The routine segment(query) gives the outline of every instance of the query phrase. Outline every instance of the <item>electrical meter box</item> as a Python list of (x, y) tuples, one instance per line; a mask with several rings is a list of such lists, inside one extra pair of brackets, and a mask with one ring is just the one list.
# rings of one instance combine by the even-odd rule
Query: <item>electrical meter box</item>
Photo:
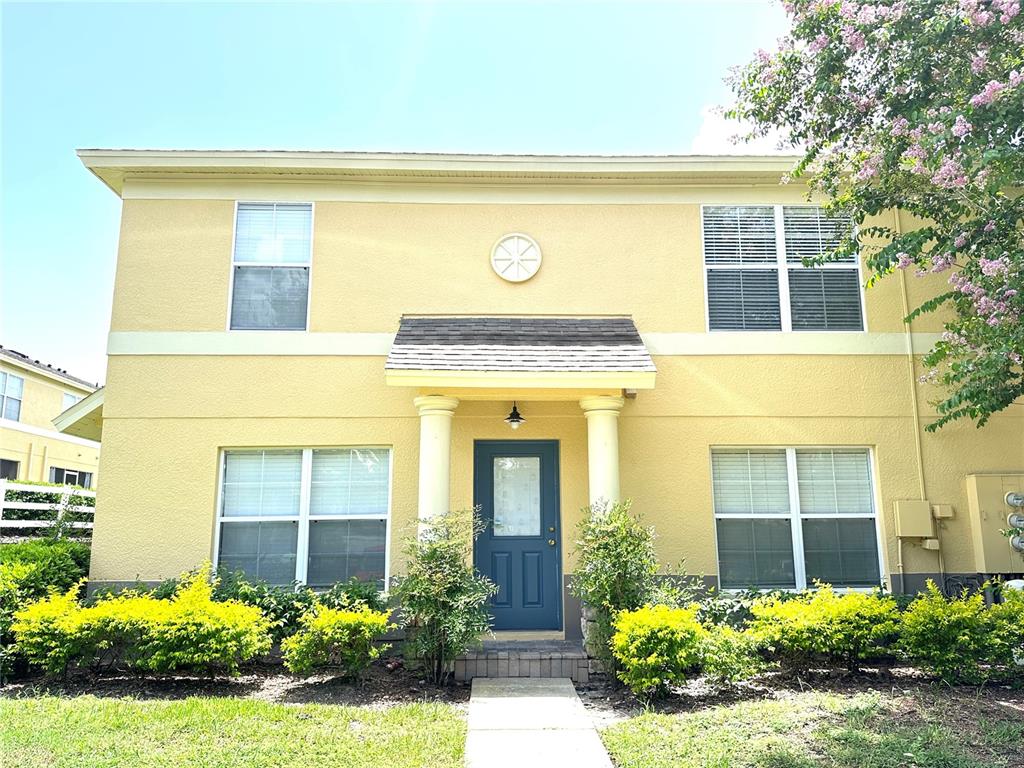
[(935, 536), (931, 505), (927, 500), (898, 500), (894, 502), (897, 535), (901, 538), (931, 538)]
[(968, 515), (971, 527), (976, 566), (978, 573), (1024, 573), (1024, 557), (1010, 547), (1010, 540), (1001, 532), (1009, 527), (1007, 518), (1010, 513), (1022, 511), (1009, 506), (1006, 501), (1007, 493), (1024, 493), (1024, 474), (969, 474), (966, 479), (969, 508)]

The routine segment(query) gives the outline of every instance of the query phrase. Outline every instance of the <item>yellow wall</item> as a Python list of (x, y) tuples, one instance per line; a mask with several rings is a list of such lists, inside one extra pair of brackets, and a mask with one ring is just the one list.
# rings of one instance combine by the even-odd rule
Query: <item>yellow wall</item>
[(18, 480), (48, 481), (50, 467), (98, 472), (99, 445), (66, 437), (55, 430), (51, 420), (63, 410), (63, 393), (87, 396), (91, 390), (69, 383), (61, 382), (28, 368), (0, 362), (0, 370), (24, 379), (24, 390), (19, 420), (15, 424), (0, 419), (0, 458), (19, 461)]
[[(315, 204), (311, 332), (394, 332), (401, 313), (632, 314), (641, 332), (700, 333), (706, 331), (699, 205), (417, 204), (323, 202)], [(903, 355), (780, 355), (658, 356), (657, 387), (626, 403), (620, 421), (622, 490), (657, 529), (662, 559), (711, 576), (717, 572), (709, 451), (715, 445), (861, 445), (873, 448), (888, 574), (897, 566), (892, 501), (920, 497), (920, 470), (929, 501), (954, 505), (957, 516), (941, 528), (946, 570), (973, 570), (964, 476), (977, 471), (1020, 471), (1024, 466), (1024, 407), (1014, 406), (981, 431), (962, 423), (923, 437), (923, 471), (918, 468), (911, 372)], [(415, 522), (419, 422), (412, 400), (417, 391), (384, 386), (383, 357), (208, 355), (111, 356), (104, 408), (103, 480), (96, 516), (92, 577), (99, 580), (155, 579), (173, 575), (211, 556), (220, 448), (391, 444), (394, 459), (392, 563), (397, 566), (399, 536)], [(112, 323), (113, 331), (225, 331), (227, 321), (233, 200), (125, 200)], [(514, 438), (560, 440), (564, 550), (587, 498), (586, 423), (576, 402), (532, 402), (525, 392), (519, 403), (527, 421)], [(472, 440), (513, 437), (502, 421), (509, 402), (462, 402), (452, 425), (452, 506), (472, 504)], [(525, 284), (511, 285), (493, 275), (487, 257), (496, 238), (509, 231), (526, 231), (541, 244), (545, 260), (538, 276)], [(866, 292), (868, 332), (902, 333), (901, 278), (893, 277)], [(737, 190), (736, 201), (801, 202), (800, 189)], [(908, 544), (903, 561), (909, 574), (937, 571), (936, 554)], [(941, 288), (942, 277), (911, 278), (906, 281), (911, 307)], [(932, 418), (926, 401), (935, 394), (918, 386), (922, 423)], [(913, 331), (937, 331), (937, 318), (915, 321)], [(833, 334), (837, 346), (851, 334)]]

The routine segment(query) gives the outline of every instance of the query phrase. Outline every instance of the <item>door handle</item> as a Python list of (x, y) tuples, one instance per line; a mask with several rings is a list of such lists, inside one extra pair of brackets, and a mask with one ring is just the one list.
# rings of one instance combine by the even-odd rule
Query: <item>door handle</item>
[(555, 538), (554, 540), (553, 538), (548, 540), (548, 545), (554, 547), (556, 544)]

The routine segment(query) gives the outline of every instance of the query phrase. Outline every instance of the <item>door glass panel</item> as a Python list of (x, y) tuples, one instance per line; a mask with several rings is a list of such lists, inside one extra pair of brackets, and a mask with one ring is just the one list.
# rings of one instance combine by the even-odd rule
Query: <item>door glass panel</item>
[(540, 487), (540, 457), (533, 456), (521, 457), (497, 457), (493, 458), (494, 536), (539, 536), (541, 532)]

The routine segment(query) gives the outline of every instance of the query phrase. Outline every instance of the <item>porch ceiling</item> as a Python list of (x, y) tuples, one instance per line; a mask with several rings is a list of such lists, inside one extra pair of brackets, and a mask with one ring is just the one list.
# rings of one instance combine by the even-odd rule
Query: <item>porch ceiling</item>
[(436, 389), (533, 391), (647, 389), (654, 388), (656, 368), (630, 316), (578, 317), (404, 316), (384, 367), (388, 385)]

